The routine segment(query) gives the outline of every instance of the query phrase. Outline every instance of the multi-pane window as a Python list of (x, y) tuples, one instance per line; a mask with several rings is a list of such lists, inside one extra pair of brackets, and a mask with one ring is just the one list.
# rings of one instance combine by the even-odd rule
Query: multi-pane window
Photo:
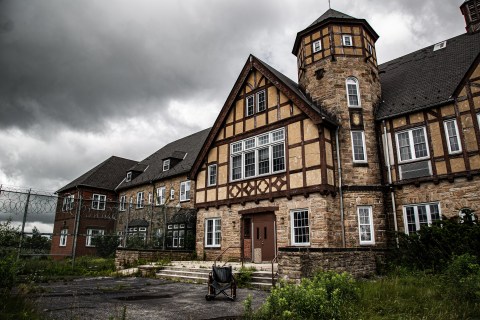
[(126, 209), (126, 195), (122, 195), (120, 198), (119, 209), (121, 211), (125, 211)]
[(175, 197), (175, 193), (174, 188), (171, 188), (170, 191), (170, 200), (174, 200)]
[(454, 153), (461, 152), (462, 150), (458, 133), (457, 121), (454, 118), (453, 120), (449, 120), (444, 122), (445, 133), (447, 137), (448, 147), (449, 153)]
[(86, 243), (87, 244), (85, 245), (90, 247), (95, 246), (93, 242), (93, 240), (95, 237), (104, 235), (104, 230), (102, 229), (87, 229)]
[(405, 230), (406, 234), (414, 233), (420, 230), (421, 227), (430, 225), (433, 222), (441, 219), (440, 209), (438, 203), (431, 203), (427, 204), (407, 205), (403, 207), (404, 211), (404, 219), (406, 227)]
[(375, 244), (374, 236), (374, 232), (372, 212), (372, 206), (358, 206), (357, 210), (359, 229), (359, 236), (360, 244)]
[(313, 53), (314, 53), (318, 52), (322, 50), (322, 47), (321, 40), (318, 40), (312, 43), (312, 47)]
[(92, 204), (92, 209), (99, 210), (105, 210), (106, 204), (106, 195), (94, 194), (93, 193)]
[(219, 218), (214, 218), (212, 219), (206, 219), (205, 222), (205, 246), (208, 247), (220, 247), (221, 243), (221, 219)]
[(310, 245), (310, 236), (309, 219), (308, 210), (295, 210), (291, 212), (291, 240), (293, 245)]
[(170, 168), (170, 159), (167, 159), (163, 161), (163, 171), (168, 171)]
[(261, 112), (265, 110), (266, 108), (265, 93), (264, 89), (256, 94), (257, 100), (257, 112)]
[(165, 204), (165, 199), (166, 189), (164, 186), (156, 189), (157, 196), (156, 199), (156, 205), (161, 205)]
[(144, 192), (137, 192), (136, 204), (136, 208), (143, 208), (144, 206)]
[(361, 106), (359, 90), (359, 84), (357, 79), (353, 77), (349, 77), (346, 81), (347, 98), (348, 106), (351, 107), (359, 107)]
[(231, 169), (230, 176), (232, 181), (278, 172), (285, 170), (285, 136), (284, 129), (273, 131), (251, 138), (250, 138), (231, 144)]
[(256, 108), (257, 112), (261, 112), (265, 110), (266, 108), (266, 95), (265, 90), (263, 90), (251, 95), (246, 98), (246, 116), (252, 116), (255, 112), (255, 102), (256, 104)]
[(185, 245), (185, 224), (169, 224), (167, 227), (167, 248), (183, 248)]
[(343, 35), (342, 38), (342, 42), (343, 46), (353, 46), (352, 36), (350, 35)]
[(398, 153), (399, 158), (400, 162), (425, 158), (429, 156), (427, 143), (426, 140), (425, 128), (421, 127), (401, 132), (396, 134), (397, 139)]
[(182, 181), (180, 185), (180, 201), (186, 201), (190, 200), (190, 181)]
[(208, 186), (211, 186), (216, 185), (217, 181), (217, 165), (215, 164), (213, 164), (208, 166)]
[(63, 200), (62, 211), (68, 211), (73, 209), (74, 205), (74, 195), (66, 195)]
[(356, 162), (363, 162), (361, 163), (367, 162), (366, 148), (365, 144), (365, 140), (364, 131), (352, 131), (351, 133), (352, 141), (352, 145), (353, 161)]
[(68, 233), (68, 229), (62, 229), (60, 233), (60, 237), (59, 246), (66, 246), (67, 242)]

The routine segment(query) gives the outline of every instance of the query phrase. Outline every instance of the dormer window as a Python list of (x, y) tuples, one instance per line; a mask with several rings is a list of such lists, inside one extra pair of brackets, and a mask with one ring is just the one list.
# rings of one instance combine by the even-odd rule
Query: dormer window
[(126, 180), (124, 181), (129, 182), (132, 180), (132, 172), (130, 171), (131, 172), (127, 172), (126, 179)]
[(447, 41), (443, 41), (434, 45), (433, 51), (438, 51), (436, 50), (444, 49), (446, 47)]
[(342, 42), (343, 46), (353, 46), (352, 36), (347, 34), (342, 36)]
[(312, 47), (313, 53), (321, 52), (322, 48), (321, 40), (316, 40), (318, 41), (313, 42)]
[(170, 168), (170, 159), (167, 159), (163, 161), (163, 171), (168, 171)]

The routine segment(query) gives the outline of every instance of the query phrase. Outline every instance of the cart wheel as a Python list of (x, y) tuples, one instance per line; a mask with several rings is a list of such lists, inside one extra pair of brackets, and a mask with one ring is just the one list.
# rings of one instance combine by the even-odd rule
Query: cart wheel
[(206, 300), (209, 301), (211, 300), (211, 297), (208, 293), (205, 297)]

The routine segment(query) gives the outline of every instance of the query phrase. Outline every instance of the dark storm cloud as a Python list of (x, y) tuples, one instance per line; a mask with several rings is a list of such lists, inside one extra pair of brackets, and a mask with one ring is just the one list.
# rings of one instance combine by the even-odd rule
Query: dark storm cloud
[[(175, 99), (215, 96), (220, 90), (222, 99), (238, 71), (238, 61), (244, 61), (250, 49), (249, 43), (250, 31), (267, 22), (268, 16), (260, 16), (264, 11), (261, 4), (257, 10), (248, 10), (248, 4), (205, 1), (213, 6), (200, 5), (192, 6), (197, 2), (144, 2), (136, 3), (120, 1), (33, 1), (12, 1), (1, 1), (3, 15), (0, 24), (3, 31), (0, 35), (0, 69), (3, 73), (0, 88), (0, 127), (32, 128), (34, 124), (42, 123), (68, 126), (81, 130), (98, 130), (106, 119), (111, 120), (154, 112), (160, 114), (171, 99)], [(229, 66), (233, 60), (234, 69)]]

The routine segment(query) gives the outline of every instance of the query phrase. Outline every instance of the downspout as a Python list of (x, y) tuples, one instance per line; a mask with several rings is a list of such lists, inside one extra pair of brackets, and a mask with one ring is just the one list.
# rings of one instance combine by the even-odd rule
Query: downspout
[(82, 201), (81, 194), (79, 189), (77, 185), (77, 198), (78, 198), (76, 214), (74, 222), (74, 239), (72, 249), (72, 268), (73, 268), (75, 264), (78, 235), (80, 220)]
[(385, 122), (383, 119), (382, 123), (384, 134), (384, 140), (385, 138), (384, 146), (386, 154), (386, 158), (388, 174), (388, 180), (391, 196), (392, 205), (394, 221), (394, 229), (396, 234), (395, 237), (397, 246), (398, 248), (398, 228), (396, 212), (396, 208), (395, 195), (394, 190), (392, 184), (392, 176), (390, 160), (390, 152), (389, 148), (387, 132)]
[(345, 230), (344, 219), (344, 204), (343, 200), (342, 179), (342, 171), (340, 155), (339, 134), (339, 127), (337, 127), (335, 132), (336, 146), (337, 161), (338, 171), (338, 183), (339, 187), (340, 203), (340, 216), (341, 220), (342, 242), (342, 247), (345, 248), (346, 246)]

